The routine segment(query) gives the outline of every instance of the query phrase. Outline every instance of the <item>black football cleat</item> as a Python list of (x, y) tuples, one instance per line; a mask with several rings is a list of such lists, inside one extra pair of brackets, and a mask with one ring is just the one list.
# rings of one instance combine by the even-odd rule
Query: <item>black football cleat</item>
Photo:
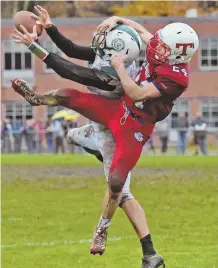
[(165, 265), (163, 257), (158, 254), (154, 254), (156, 255), (152, 255), (144, 256), (142, 260), (142, 264), (141, 268), (156, 268), (160, 267), (165, 268)]

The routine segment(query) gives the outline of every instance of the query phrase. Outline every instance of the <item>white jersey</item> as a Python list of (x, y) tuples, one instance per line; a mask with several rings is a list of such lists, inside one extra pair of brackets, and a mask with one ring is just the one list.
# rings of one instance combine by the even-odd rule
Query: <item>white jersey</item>
[[(116, 89), (112, 91), (107, 91), (101, 90), (97, 88), (93, 87), (88, 87), (88, 92), (99, 95), (102, 95), (111, 98), (116, 98), (122, 96), (124, 92), (123, 87), (121, 83), (117, 77), (117, 75), (115, 71), (111, 66), (109, 62), (104, 60), (97, 55), (96, 54), (95, 60), (92, 66), (93, 69), (101, 70), (101, 71), (105, 72), (105, 76), (103, 75), (101, 75), (100, 79), (103, 80), (108, 78), (108, 74), (112, 78), (109, 84), (117, 86), (116, 87)], [(126, 68), (127, 71), (132, 79), (134, 79), (134, 76), (136, 72), (136, 65), (135, 60), (132, 64), (127, 67)]]

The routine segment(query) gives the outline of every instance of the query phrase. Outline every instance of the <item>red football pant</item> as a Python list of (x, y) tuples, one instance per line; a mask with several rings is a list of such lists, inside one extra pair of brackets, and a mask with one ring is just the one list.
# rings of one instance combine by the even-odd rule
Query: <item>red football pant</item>
[(124, 105), (124, 98), (118, 99), (111, 99), (101, 96), (82, 92), (72, 89), (66, 88), (68, 89), (61, 89), (57, 91), (56, 96), (59, 104), (76, 111), (87, 118), (108, 127), (114, 135), (116, 143), (113, 159), (110, 169), (109, 178), (109, 185), (112, 192), (115, 193), (121, 192), (123, 186), (128, 174), (136, 164), (141, 154), (143, 146), (151, 134), (154, 128), (154, 124), (148, 123), (140, 123), (134, 119), (131, 115), (125, 116), (126, 112)]

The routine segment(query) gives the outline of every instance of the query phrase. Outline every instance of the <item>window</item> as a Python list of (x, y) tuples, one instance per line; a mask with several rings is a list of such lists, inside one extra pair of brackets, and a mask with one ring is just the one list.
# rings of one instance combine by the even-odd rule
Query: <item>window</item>
[(172, 128), (176, 128), (176, 122), (178, 118), (180, 113), (186, 113), (186, 114), (189, 119), (189, 102), (188, 100), (184, 98), (179, 98), (181, 99), (176, 100), (175, 104), (169, 117), (169, 126)]
[(218, 128), (218, 98), (212, 98), (208, 99), (205, 99), (201, 101), (201, 113), (203, 117), (208, 124), (208, 127), (214, 128)]
[(11, 84), (11, 79), (17, 76), (21, 77), (33, 86), (35, 85), (34, 65), (34, 57), (31, 53), (27, 48), (27, 47), (21, 44), (14, 43), (12, 39), (2, 40), (2, 50), (3, 54), (2, 59), (2, 70), (3, 68), (2, 75), (2, 84), (5, 86), (10, 86)]
[(26, 120), (34, 118), (34, 108), (29, 104), (25, 102), (5, 102), (3, 103), (4, 111), (4, 117), (7, 118), (11, 119), (12, 122), (17, 121), (25, 122)]
[(217, 70), (218, 68), (218, 38), (212, 37), (210, 38), (206, 38), (201, 40), (200, 47), (200, 63), (201, 69), (208, 70)]
[[(50, 38), (48, 40), (47, 38), (43, 44), (43, 47), (49, 52), (55, 53), (56, 54), (62, 57), (64, 56), (64, 54), (56, 45)], [(48, 67), (49, 66), (45, 64), (45, 69), (44, 67), (45, 72), (54, 72), (53, 69)]]

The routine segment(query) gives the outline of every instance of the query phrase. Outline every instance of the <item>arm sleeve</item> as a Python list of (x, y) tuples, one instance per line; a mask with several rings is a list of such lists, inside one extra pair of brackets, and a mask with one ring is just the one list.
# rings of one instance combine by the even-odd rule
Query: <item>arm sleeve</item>
[(47, 34), (49, 35), (52, 40), (57, 46), (60, 49), (69, 57), (71, 57), (77, 59), (84, 60), (92, 62), (94, 62), (95, 57), (96, 55), (92, 48), (88, 46), (81, 46), (77, 45), (70, 40), (65, 37), (58, 31), (57, 27), (53, 25), (52, 27), (46, 29)]
[[(105, 91), (113, 91), (116, 87), (108, 84), (108, 81), (104, 80), (102, 80), (96, 75), (96, 71), (92, 69), (78, 65), (67, 60), (53, 53), (49, 53), (47, 57), (44, 60), (44, 62), (58, 74), (63, 78), (65, 78), (81, 84), (83, 85), (95, 87)], [(102, 71), (97, 71), (97, 72), (101, 72)]]
[(152, 82), (155, 86), (160, 92), (162, 96), (172, 98), (177, 98), (184, 92), (186, 88), (183, 86), (167, 78), (162, 76), (159, 76), (154, 80)]

